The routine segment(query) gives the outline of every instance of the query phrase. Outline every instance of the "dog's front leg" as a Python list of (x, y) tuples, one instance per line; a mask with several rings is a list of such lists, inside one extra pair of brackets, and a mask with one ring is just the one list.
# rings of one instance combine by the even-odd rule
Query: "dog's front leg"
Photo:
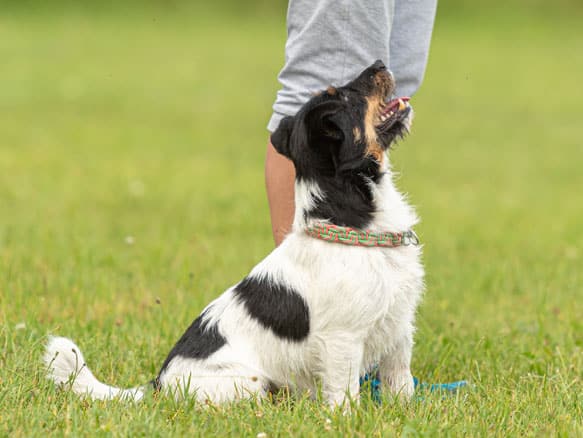
[(412, 327), (395, 342), (390, 350), (381, 360), (379, 364), (379, 371), (381, 380), (385, 386), (389, 388), (393, 394), (397, 395), (404, 400), (410, 399), (414, 391), (414, 383), (410, 368), (413, 343), (413, 329)]
[(326, 343), (326, 351), (325, 368), (322, 378), (322, 387), (323, 395), (329, 406), (333, 409), (340, 407), (344, 410), (344, 414), (350, 412), (350, 401), (359, 402), (360, 391), (359, 378), (361, 367), (363, 352), (363, 346), (351, 341), (342, 342), (337, 339)]

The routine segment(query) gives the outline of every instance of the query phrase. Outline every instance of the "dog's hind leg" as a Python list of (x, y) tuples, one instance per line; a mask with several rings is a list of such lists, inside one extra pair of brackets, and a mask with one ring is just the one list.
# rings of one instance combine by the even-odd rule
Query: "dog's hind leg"
[(176, 356), (161, 373), (158, 379), (160, 390), (177, 398), (185, 398), (194, 397), (200, 402), (223, 403), (243, 399), (259, 398), (266, 395), (269, 384), (260, 373), (242, 364), (232, 363), (222, 363), (218, 361), (212, 362), (208, 361)]

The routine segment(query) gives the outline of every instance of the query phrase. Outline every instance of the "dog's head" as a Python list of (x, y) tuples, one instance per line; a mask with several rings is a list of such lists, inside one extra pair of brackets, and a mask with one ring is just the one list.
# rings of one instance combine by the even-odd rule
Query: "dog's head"
[(295, 116), (285, 117), (271, 137), (271, 142), (278, 152), (292, 160), (299, 178), (324, 177), (342, 178), (357, 174), (362, 174), (373, 179), (380, 170), (386, 151), (395, 140), (408, 132), (412, 118), (412, 108), (407, 104), (408, 98), (388, 100), (396, 88), (393, 77), (380, 60), (363, 71), (356, 79), (341, 87), (331, 87), (315, 96), (301, 108)]

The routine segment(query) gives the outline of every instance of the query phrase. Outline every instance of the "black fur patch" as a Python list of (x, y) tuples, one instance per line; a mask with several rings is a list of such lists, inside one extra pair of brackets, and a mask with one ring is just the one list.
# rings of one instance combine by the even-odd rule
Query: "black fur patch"
[(161, 369), (161, 373), (175, 356), (179, 356), (196, 359), (205, 359), (220, 349), (226, 344), (226, 340), (220, 333), (216, 325), (203, 322), (205, 311), (192, 323), (173, 348), (166, 359)]
[(297, 342), (306, 338), (309, 334), (310, 326), (309, 309), (303, 298), (294, 290), (284, 285), (275, 283), (264, 278), (247, 277), (235, 287), (234, 293), (237, 299), (244, 304), (250, 315), (264, 327), (271, 330), (274, 334), (281, 338)]
[(336, 225), (362, 229), (366, 228), (372, 220), (375, 209), (372, 192), (369, 185), (370, 181), (376, 182), (380, 179), (381, 175), (365, 175), (364, 173), (353, 175), (342, 180), (325, 178), (310, 178), (318, 184), (318, 187), (324, 195), (324, 200), (317, 200), (314, 207), (305, 213), (307, 217), (322, 220), (327, 220)]

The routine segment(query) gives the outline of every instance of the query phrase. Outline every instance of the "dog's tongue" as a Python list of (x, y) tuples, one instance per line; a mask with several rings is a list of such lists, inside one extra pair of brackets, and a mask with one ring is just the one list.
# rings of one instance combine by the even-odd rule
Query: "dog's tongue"
[(386, 105), (386, 112), (401, 110), (405, 109), (408, 105), (408, 101), (410, 100), (410, 97), (404, 96), (402, 97), (396, 98), (389, 101)]

